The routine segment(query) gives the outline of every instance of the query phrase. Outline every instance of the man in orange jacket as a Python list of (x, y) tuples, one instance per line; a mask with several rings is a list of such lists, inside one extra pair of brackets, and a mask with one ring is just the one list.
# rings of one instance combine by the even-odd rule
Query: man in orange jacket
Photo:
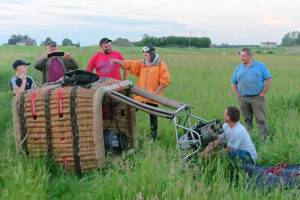
[[(122, 68), (127, 70), (130, 73), (138, 77), (137, 86), (148, 91), (158, 95), (162, 96), (164, 88), (168, 86), (170, 81), (168, 68), (164, 62), (160, 60), (158, 55), (155, 51), (155, 47), (152, 45), (148, 45), (142, 49), (144, 55), (144, 59), (136, 61), (128, 60), (123, 61), (123, 60), (114, 59), (110, 59), (111, 62), (119, 64)], [(158, 126), (157, 116), (150, 114), (151, 134), (153, 139), (156, 139), (157, 134)], [(134, 100), (153, 106), (158, 107), (158, 103), (137, 95), (136, 95)]]

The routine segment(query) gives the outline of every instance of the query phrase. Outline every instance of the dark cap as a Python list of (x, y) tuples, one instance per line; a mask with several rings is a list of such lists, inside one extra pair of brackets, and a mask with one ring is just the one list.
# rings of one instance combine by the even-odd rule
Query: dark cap
[(99, 45), (105, 44), (109, 42), (111, 42), (113, 41), (107, 38), (102, 38), (99, 43)]
[(23, 65), (29, 65), (32, 63), (28, 63), (23, 60), (17, 60), (12, 64), (14, 65), (12, 65), (15, 70), (18, 66)]
[(155, 47), (152, 45), (150, 44), (148, 45), (144, 47), (143, 46), (142, 52), (146, 52), (155, 51)]
[(46, 44), (46, 46), (56, 46), (57, 45), (56, 42), (52, 41), (48, 41)]

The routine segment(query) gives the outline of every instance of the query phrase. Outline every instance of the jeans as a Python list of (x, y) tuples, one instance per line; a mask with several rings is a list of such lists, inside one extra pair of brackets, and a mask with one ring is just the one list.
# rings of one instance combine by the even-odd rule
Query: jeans
[(254, 162), (252, 158), (250, 153), (247, 151), (240, 149), (232, 149), (228, 151), (228, 153), (229, 157), (233, 160), (239, 160), (244, 164), (253, 164)]
[[(228, 151), (228, 156), (233, 160), (239, 160), (244, 164), (253, 164), (254, 162), (252, 158), (250, 153), (247, 151), (240, 149), (232, 149)], [(222, 141), (220, 145), (224, 148), (228, 147), (227, 146), (227, 142), (223, 141)]]

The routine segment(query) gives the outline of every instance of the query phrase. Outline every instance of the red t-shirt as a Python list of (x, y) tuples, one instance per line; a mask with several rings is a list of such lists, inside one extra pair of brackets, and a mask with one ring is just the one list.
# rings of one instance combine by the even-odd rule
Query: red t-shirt
[(112, 78), (119, 80), (121, 80), (120, 67), (120, 65), (118, 64), (113, 64), (107, 59), (115, 59), (124, 60), (123, 56), (119, 52), (115, 51), (111, 51), (111, 53), (110, 54), (106, 54), (101, 51), (93, 56), (90, 61), (86, 69), (87, 70), (92, 72), (94, 69), (95, 67), (96, 73), (99, 77)]

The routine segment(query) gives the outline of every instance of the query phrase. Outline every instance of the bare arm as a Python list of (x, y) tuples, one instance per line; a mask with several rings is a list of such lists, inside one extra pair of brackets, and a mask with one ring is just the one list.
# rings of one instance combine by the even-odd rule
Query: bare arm
[(239, 96), (238, 89), (237, 90), (237, 85), (233, 83), (232, 84), (232, 89), (236, 96)]
[(265, 95), (270, 87), (272, 82), (272, 78), (270, 78), (266, 80), (265, 86), (263, 90), (259, 95), (260, 96), (265, 96)]
[(210, 156), (209, 152), (210, 152), (215, 148), (222, 142), (224, 138), (218, 138), (218, 139), (214, 141), (209, 143), (207, 147), (201, 152), (201, 156), (203, 159), (206, 158), (210, 158)]
[(216, 155), (221, 154), (222, 154), (229, 151), (229, 150), (234, 149), (232, 147), (228, 146), (226, 148), (219, 151), (215, 153)]
[(115, 63), (119, 64), (123, 69), (123, 67), (125, 64), (126, 63), (122, 60), (116, 59), (109, 59), (113, 64)]
[(128, 73), (127, 70), (123, 69), (123, 81), (127, 80)]

